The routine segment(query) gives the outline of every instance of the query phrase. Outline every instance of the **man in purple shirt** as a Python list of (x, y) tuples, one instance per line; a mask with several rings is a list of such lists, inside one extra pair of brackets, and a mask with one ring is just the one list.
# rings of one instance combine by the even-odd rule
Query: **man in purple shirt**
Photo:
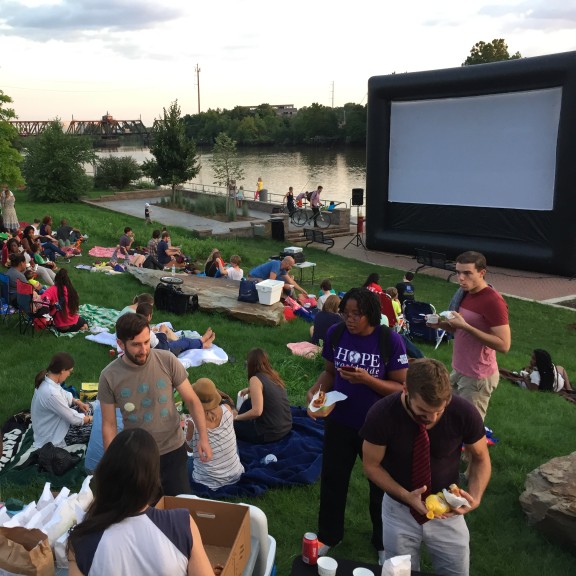
[[(382, 397), (401, 390), (405, 379), (408, 363), (404, 342), (400, 335), (380, 325), (380, 304), (377, 295), (364, 288), (353, 288), (342, 299), (339, 309), (344, 319), (345, 326), (336, 325), (328, 330), (323, 347), (325, 369), (308, 392), (308, 402), (319, 389), (325, 392), (334, 390), (346, 394), (347, 399), (339, 402), (326, 419), (324, 436), (323, 459), (321, 478), (318, 539), (322, 542), (318, 554), (325, 555), (331, 547), (339, 543), (344, 536), (344, 519), (349, 480), (357, 457), (362, 455), (362, 439), (359, 433), (369, 409)], [(379, 554), (379, 559), (383, 559), (381, 508), (383, 493), (381, 489), (369, 481), (370, 491), (369, 509), (373, 528), (372, 543)], [(387, 351), (387, 358), (382, 357), (383, 350)], [(382, 339), (386, 339), (386, 346), (382, 345)]]
[[(482, 418), (472, 403), (459, 396), (453, 396), (448, 371), (442, 363), (433, 359), (421, 359), (413, 362), (408, 370), (404, 391), (384, 397), (370, 409), (360, 435), (364, 437), (363, 450), (363, 465), (366, 476), (386, 493), (382, 502), (383, 540), (386, 558), (410, 554), (413, 572), (419, 570), (421, 545), (424, 541), (436, 573), (448, 576), (467, 576), (469, 572), (469, 533), (463, 516), (479, 506), (491, 474), (491, 467)], [(470, 457), (468, 492), (461, 490), (461, 495), (468, 503), (431, 520), (427, 520), (424, 499), (430, 493), (434, 494), (458, 482), (460, 457), (463, 444), (466, 448)], [(427, 471), (428, 484), (421, 485), (422, 479), (419, 473), (424, 467)], [(422, 434), (427, 438), (427, 448), (421, 447)]]

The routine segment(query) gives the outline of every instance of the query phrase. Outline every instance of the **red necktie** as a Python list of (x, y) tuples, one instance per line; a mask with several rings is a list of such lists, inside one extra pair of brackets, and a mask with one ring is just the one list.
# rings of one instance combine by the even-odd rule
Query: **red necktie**
[[(414, 440), (413, 447), (412, 474), (412, 491), (426, 485), (427, 491), (421, 495), (423, 502), (431, 491), (430, 444), (428, 434), (424, 424), (420, 424), (418, 432)], [(423, 524), (428, 520), (425, 515), (420, 514), (412, 508), (410, 508), (411, 513), (419, 524)]]

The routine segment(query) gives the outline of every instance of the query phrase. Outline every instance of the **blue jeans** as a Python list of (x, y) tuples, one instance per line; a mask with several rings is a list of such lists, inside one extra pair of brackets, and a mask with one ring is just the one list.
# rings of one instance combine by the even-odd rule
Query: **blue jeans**
[(434, 572), (446, 576), (469, 576), (469, 532), (464, 518), (461, 514), (445, 519), (438, 519), (429, 521), (422, 525), (418, 524), (411, 514), (409, 507), (396, 501), (386, 494), (383, 499), (382, 506), (383, 538), (386, 560), (395, 556), (411, 554), (411, 567), (413, 571), (420, 571), (420, 552), (421, 544), (425, 543), (434, 568)]
[(66, 256), (66, 253), (60, 248), (54, 244), (50, 242), (46, 242), (41, 244), (46, 255), (50, 260), (55, 261), (55, 255), (58, 254), (62, 256)]

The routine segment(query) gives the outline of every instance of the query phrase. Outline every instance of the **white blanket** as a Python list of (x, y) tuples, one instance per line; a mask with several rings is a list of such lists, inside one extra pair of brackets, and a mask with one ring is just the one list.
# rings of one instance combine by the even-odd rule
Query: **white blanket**
[[(224, 350), (217, 345), (213, 345), (210, 349), (197, 349), (184, 351), (177, 357), (186, 369), (199, 366), (204, 363), (213, 363), (219, 365), (226, 363), (228, 361), (228, 357)], [(115, 349), (120, 353), (120, 348), (117, 346), (116, 335), (108, 332), (99, 332), (101, 333), (86, 335), (86, 339), (102, 344)], [(199, 338), (202, 336), (196, 332), (184, 331), (185, 336), (193, 338)], [(170, 323), (163, 323), (171, 328)]]

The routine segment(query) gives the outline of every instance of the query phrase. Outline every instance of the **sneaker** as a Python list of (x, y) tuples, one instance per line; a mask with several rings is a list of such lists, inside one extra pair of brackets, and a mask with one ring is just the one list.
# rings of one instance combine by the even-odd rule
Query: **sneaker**
[(378, 553), (378, 564), (381, 566), (383, 566), (385, 561), (385, 550), (379, 550)]
[(319, 557), (324, 556), (326, 556), (331, 549), (337, 546), (342, 542), (340, 541), (336, 544), (333, 546), (327, 545), (323, 543), (320, 541), (318, 541), (318, 555)]

